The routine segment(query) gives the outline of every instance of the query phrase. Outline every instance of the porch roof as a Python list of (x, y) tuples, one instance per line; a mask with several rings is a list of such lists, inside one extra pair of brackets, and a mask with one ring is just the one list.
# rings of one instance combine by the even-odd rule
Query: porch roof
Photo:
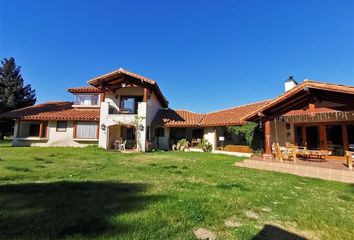
[(73, 103), (71, 102), (48, 102), (46, 103), (38, 104), (1, 114), (0, 113), (0, 118), (16, 119), (25, 120), (82, 120), (99, 121), (99, 108), (84, 108), (86, 109), (74, 108), (72, 107)]
[(157, 83), (153, 80), (143, 76), (126, 70), (122, 68), (118, 69), (103, 75), (94, 78), (88, 81), (88, 83), (97, 88), (103, 91), (106, 89), (113, 91), (118, 90), (116, 89), (122, 88), (121, 83), (129, 84), (132, 86), (141, 86), (146, 87), (156, 94), (163, 108), (164, 107), (168, 107), (168, 101), (162, 93)]
[(250, 121), (255, 120), (261, 117), (268, 118), (274, 118), (285, 114), (293, 110), (303, 109), (311, 103), (322, 102), (326, 101), (341, 104), (341, 106), (337, 109), (333, 107), (332, 111), (339, 110), (354, 110), (354, 87), (350, 86), (326, 83), (308, 80), (305, 81), (288, 91), (265, 104), (264, 106), (250, 113), (243, 118), (244, 121)]

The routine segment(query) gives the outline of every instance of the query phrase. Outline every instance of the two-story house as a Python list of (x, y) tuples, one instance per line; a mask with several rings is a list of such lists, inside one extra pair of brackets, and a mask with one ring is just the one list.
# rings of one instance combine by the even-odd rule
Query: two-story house
[(151, 123), (155, 115), (159, 109), (168, 107), (168, 103), (156, 82), (140, 75), (132, 73), (121, 68), (117, 70), (90, 80), (88, 82), (90, 86), (70, 88), (68, 91), (73, 94), (74, 102), (49, 102), (20, 109), (5, 114), (1, 117), (11, 118), (15, 120), (13, 143), (14, 146), (86, 146), (90, 144), (97, 144), (104, 149), (114, 148), (114, 144), (117, 139), (122, 139), (126, 140), (126, 149), (135, 149), (139, 151), (145, 151), (146, 146), (150, 146), (146, 140), (149, 139), (152, 133)]
[(95, 144), (106, 149), (116, 148), (116, 142), (124, 143), (126, 149), (145, 151), (153, 148), (168, 149), (179, 140), (185, 138), (194, 146), (203, 139), (207, 139), (211, 143), (214, 150), (221, 149), (226, 150), (228, 145), (230, 151), (239, 151), (238, 145), (245, 145), (245, 138), (241, 136), (230, 133), (226, 127), (246, 124), (249, 121), (256, 121), (263, 130), (264, 135), (260, 140), (264, 142), (263, 149), (266, 155), (272, 155), (272, 143), (276, 142), (281, 146), (291, 143), (311, 149), (329, 150), (333, 156), (342, 159), (345, 151), (354, 150), (354, 87), (307, 80), (299, 84), (291, 77), (285, 81), (285, 92), (279, 96), (271, 100), (253, 103), (208, 113), (196, 113), (185, 110), (175, 110), (168, 108), (168, 102), (155, 81), (120, 68), (114, 71), (92, 79), (88, 81), (89, 86), (72, 88), (67, 91), (73, 94), (74, 102), (49, 102), (1, 114), (0, 118), (10, 118), (15, 120), (13, 146), (84, 146)]

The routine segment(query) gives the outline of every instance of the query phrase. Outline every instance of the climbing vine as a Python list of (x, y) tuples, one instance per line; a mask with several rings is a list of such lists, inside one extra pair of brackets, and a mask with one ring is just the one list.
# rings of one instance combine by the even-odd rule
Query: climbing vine
[(235, 134), (240, 135), (244, 137), (247, 143), (247, 145), (251, 147), (253, 145), (255, 136), (255, 132), (256, 132), (258, 128), (258, 124), (254, 122), (248, 122), (248, 123), (241, 126), (231, 126), (227, 128), (227, 131)]

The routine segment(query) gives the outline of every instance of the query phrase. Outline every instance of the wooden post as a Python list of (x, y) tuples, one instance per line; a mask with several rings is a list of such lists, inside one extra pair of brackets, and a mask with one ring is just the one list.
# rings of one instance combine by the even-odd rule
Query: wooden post
[(272, 144), (271, 133), (271, 129), (270, 120), (267, 120), (265, 123), (264, 135), (265, 143), (265, 154), (263, 154), (263, 158), (266, 159), (273, 159), (274, 157), (272, 151)]
[(78, 122), (74, 121), (73, 128), (73, 137), (75, 140), (77, 133), (77, 123)]
[(40, 124), (39, 134), (39, 138), (42, 138), (43, 132), (43, 121), (41, 121)]
[(326, 127), (324, 123), (320, 123), (319, 127), (320, 135), (320, 146), (321, 150), (327, 150), (327, 142)]
[(96, 131), (96, 138), (99, 139), (99, 132), (100, 126), (98, 121)]
[(144, 87), (144, 91), (143, 102), (147, 102), (148, 98), (148, 88)]

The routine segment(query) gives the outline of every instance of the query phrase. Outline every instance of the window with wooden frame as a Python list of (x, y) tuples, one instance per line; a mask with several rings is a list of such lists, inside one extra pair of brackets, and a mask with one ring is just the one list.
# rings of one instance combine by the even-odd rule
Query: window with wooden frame
[(76, 122), (75, 125), (74, 134), (74, 138), (83, 139), (97, 139), (98, 137), (98, 122), (89, 122), (84, 121), (80, 122)]
[(20, 138), (34, 137), (45, 138), (47, 137), (47, 130), (48, 122), (46, 121), (19, 121), (18, 126), (17, 137)]
[(56, 131), (59, 132), (66, 132), (67, 130), (67, 121), (57, 121)]

